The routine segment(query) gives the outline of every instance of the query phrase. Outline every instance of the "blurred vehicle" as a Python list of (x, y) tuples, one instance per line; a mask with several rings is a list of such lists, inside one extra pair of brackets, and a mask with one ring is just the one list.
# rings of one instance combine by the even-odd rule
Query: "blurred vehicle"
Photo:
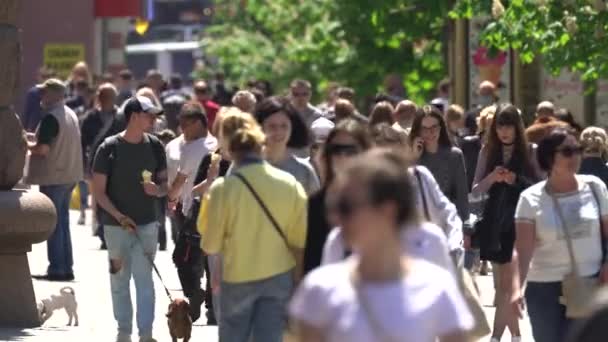
[(174, 73), (180, 73), (185, 80), (190, 79), (190, 74), (194, 68), (197, 60), (202, 58), (202, 51), (200, 45), (200, 35), (203, 29), (203, 25), (160, 25), (151, 27), (144, 35), (137, 34), (134, 30), (129, 33), (127, 37), (127, 45), (126, 50), (127, 64), (137, 78), (140, 79), (144, 77), (148, 69), (157, 69), (164, 75), (168, 76)]

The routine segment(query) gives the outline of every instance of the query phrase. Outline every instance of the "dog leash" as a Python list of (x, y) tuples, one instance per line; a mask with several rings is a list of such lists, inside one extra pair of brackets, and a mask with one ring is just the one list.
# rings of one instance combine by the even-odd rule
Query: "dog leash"
[(163, 287), (165, 291), (167, 296), (171, 302), (173, 301), (172, 297), (158, 269), (151, 256), (145, 252), (144, 246), (137, 232), (134, 232), (134, 233), (142, 248), (142, 250), (144, 254), (151, 264)]

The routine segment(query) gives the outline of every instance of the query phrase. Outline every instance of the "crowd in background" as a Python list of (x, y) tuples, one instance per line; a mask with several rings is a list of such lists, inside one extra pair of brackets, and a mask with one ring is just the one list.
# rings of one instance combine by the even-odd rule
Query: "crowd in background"
[(507, 328), (514, 342), (521, 341), (519, 321), (525, 302), (536, 342), (560, 342), (571, 334), (589, 332), (575, 327), (584, 315), (574, 309), (582, 300), (571, 291), (569, 280), (595, 280), (589, 291), (608, 281), (605, 244), (608, 240), (608, 137), (604, 128), (579, 126), (569, 111), (541, 100), (528, 127), (521, 109), (498, 98), (496, 85), (486, 80), (478, 86), (479, 103), (468, 110), (450, 102), (450, 81), (440, 82), (435, 98), (421, 106), (409, 100), (393, 80), (388, 92), (378, 94), (369, 108), (359, 108), (355, 89), (332, 84), (322, 104), (311, 105), (313, 87), (307, 80), (294, 80), (285, 92), (275, 96), (271, 82), (263, 80), (250, 81), (241, 90), (227, 87), (221, 74), (211, 82), (196, 79), (189, 88), (178, 74), (167, 78), (153, 69), (139, 85), (129, 70), (95, 79), (85, 63), (78, 63), (66, 81), (56, 79), (51, 70), (41, 68), (39, 84), (28, 91), (21, 119), (30, 140), (30, 159), (24, 182), (37, 185), (57, 205), (59, 221), (49, 244), (49, 268), (44, 280), (74, 280), (67, 202), (75, 183), (81, 196), (79, 224), (86, 224), (85, 209), (94, 206), (94, 231), (109, 254), (114, 314), (118, 324), (118, 341), (130, 341), (132, 313), (129, 290), (129, 277), (135, 278), (139, 335), (142, 341), (152, 341), (154, 296), (150, 263), (157, 249), (166, 250), (170, 238), (176, 244), (172, 255), (185, 297), (189, 297), (192, 320), (198, 320), (204, 302), (208, 324), (218, 324), (221, 341), (282, 341), (288, 314), (294, 326), (289, 331), (304, 341), (464, 341), (490, 332), (469, 274), (494, 274), (496, 312), (490, 341), (499, 341)]

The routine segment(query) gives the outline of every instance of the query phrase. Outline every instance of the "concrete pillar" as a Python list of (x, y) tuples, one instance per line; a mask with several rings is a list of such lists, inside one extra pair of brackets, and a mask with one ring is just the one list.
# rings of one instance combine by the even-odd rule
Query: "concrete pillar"
[(11, 190), (22, 177), (26, 153), (25, 133), (11, 105), (16, 95), (19, 79), (20, 54), (19, 33), (16, 26), (19, 0), (0, 0), (0, 69), (0, 280), (0, 327), (32, 327), (40, 324), (26, 253), (31, 249), (31, 244), (44, 241), (49, 237), (55, 225), (56, 217), (55, 209), (51, 201), (41, 193)]

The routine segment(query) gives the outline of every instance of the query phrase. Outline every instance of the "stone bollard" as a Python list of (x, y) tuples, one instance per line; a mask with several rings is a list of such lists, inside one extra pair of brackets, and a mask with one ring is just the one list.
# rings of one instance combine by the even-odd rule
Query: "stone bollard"
[(53, 231), (56, 223), (56, 213), (53, 203), (43, 193), (18, 190), (0, 191), (0, 280), (0, 322), (1, 327), (35, 327), (40, 325), (34, 292), (27, 256), (32, 244), (46, 241)]
[(41, 193), (12, 190), (15, 185), (22, 178), (27, 146), (24, 132), (20, 122), (11, 107), (15, 97), (19, 76), (20, 53), (19, 34), (15, 25), (17, 18), (19, 0), (0, 0), (0, 62), (0, 125), (0, 327), (32, 327), (40, 325), (27, 256), (32, 244), (44, 241), (49, 237), (55, 227), (56, 215), (53, 203)]

